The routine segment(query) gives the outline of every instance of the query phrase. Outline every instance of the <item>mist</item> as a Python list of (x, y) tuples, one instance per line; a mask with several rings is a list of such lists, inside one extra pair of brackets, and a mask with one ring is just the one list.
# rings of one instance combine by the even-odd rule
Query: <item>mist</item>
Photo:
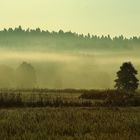
[[(21, 50), (17, 50), (8, 51), (3, 49), (0, 53), (1, 58), (0, 59), (0, 88), (19, 88), (16, 84), (20, 82), (16, 80), (16, 74), (17, 74), (16, 70), (22, 62), (26, 62), (30, 64), (34, 67), (36, 75), (36, 84), (33, 86), (21, 86), (20, 88), (57, 88), (71, 88), (102, 89), (114, 88), (114, 80), (116, 76), (116, 72), (118, 71), (120, 66), (123, 62), (130, 61), (133, 63), (137, 70), (140, 70), (139, 59), (140, 59), (135, 50), (132, 54), (132, 51), (128, 51), (124, 53), (100, 51), (82, 52), (83, 51), (71, 52), (62, 52), (52, 51), (54, 52), (44, 51), (46, 52), (38, 51), (31, 50), (33, 51), (26, 50), (22, 51)], [(29, 79), (25, 80), (25, 82), (29, 81)], [(138, 77), (140, 80), (140, 75)]]
[[(139, 62), (140, 58), (139, 54), (140, 48), (140, 37), (136, 37), (126, 38), (122, 35), (117, 37), (103, 36), (90, 35), (90, 34), (85, 35), (76, 33), (68, 32), (64, 32), (62, 29), (58, 32), (52, 32), (41, 30), (40, 28), (23, 30), (21, 26), (13, 29), (12, 28), (6, 29), (0, 31), (0, 88), (70, 88), (103, 89), (114, 88), (114, 81), (116, 77), (116, 73), (119, 69), (123, 62), (131, 61), (138, 71), (140, 71), (140, 66)], [(138, 75), (139, 80), (140, 79), (140, 75)]]

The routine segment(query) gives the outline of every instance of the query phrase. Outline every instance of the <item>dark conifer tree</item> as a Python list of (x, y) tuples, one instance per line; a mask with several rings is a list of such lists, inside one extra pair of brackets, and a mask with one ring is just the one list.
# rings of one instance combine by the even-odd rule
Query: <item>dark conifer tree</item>
[(119, 90), (124, 90), (128, 92), (133, 92), (138, 88), (139, 82), (139, 81), (136, 76), (138, 72), (137, 71), (131, 63), (132, 62), (127, 62), (123, 63), (121, 67), (120, 68), (120, 69), (117, 73), (117, 79), (115, 81), (116, 85), (115, 83), (115, 88), (117, 88)]

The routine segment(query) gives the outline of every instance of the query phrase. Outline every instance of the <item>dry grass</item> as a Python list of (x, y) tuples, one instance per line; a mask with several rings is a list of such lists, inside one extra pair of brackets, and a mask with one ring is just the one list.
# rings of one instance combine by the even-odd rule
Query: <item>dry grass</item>
[(47, 94), (39, 93), (33, 94), (35, 93), (25, 94), (10, 92), (1, 92), (0, 95), (0, 107), (32, 107), (90, 107), (94, 106), (94, 102), (89, 100), (74, 98), (73, 96), (73, 98), (55, 95), (56, 96), (51, 96)]
[[(130, 105), (127, 103), (137, 103), (136, 100), (132, 100), (135, 99), (131, 97), (131, 102), (127, 102), (125, 108), (113, 107), (114, 106), (118, 106), (118, 100), (120, 104), (125, 101), (129, 101), (128, 96), (119, 96), (119, 94), (113, 94), (106, 99), (106, 98), (101, 102), (96, 102), (92, 99), (82, 99), (78, 98), (79, 94), (84, 91), (73, 91), (66, 93), (66, 91), (34, 90), (2, 90), (0, 93), (0, 139), (5, 140), (132, 140), (140, 140), (140, 107), (135, 108), (133, 107), (127, 107)], [(139, 103), (140, 98), (137, 97)], [(95, 99), (98, 101), (99, 97)], [(90, 90), (85, 92), (91, 92)], [(111, 107), (104, 107), (109, 106)]]
[[(105, 107), (110, 106), (140, 106), (140, 96), (139, 94), (135, 94), (133, 95), (125, 93), (121, 91), (109, 90), (61, 90), (41, 90), (38, 89), (34, 90), (4, 90), (0, 91), (0, 107), (93, 107), (100, 106)], [(81, 95), (80, 93), (81, 91)]]
[(72, 140), (131, 140), (129, 139), (136, 140), (140, 140), (140, 113), (139, 108), (25, 108), (23, 109), (8, 109), (10, 110), (2, 109), (0, 111), (0, 138), (4, 140), (27, 140), (25, 139), (32, 140)]

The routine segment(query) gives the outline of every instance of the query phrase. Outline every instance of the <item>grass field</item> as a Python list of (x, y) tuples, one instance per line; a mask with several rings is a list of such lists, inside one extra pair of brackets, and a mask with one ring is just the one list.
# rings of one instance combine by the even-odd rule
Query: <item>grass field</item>
[(140, 140), (140, 108), (78, 108), (71, 107), (67, 108), (22, 108), (0, 109), (0, 139), (5, 140)]
[[(1, 90), (0, 93), (0, 140), (140, 140), (140, 102), (139, 93), (134, 96), (124, 96), (124, 94), (109, 90), (103, 91), (96, 91), (74, 90), (39, 90)], [(95, 104), (96, 102), (101, 103), (101, 99), (103, 103), (107, 100), (110, 106), (104, 106), (99, 104)], [(119, 104), (125, 101), (125, 108), (124, 104)], [(136, 105), (138, 106), (134, 108), (133, 104)], [(138, 100), (134, 99), (137, 98)]]

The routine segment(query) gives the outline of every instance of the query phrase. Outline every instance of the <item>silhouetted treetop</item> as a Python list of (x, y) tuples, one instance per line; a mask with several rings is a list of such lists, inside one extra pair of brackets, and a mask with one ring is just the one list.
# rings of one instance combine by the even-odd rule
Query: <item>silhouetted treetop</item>
[(120, 69), (117, 73), (117, 79), (115, 81), (116, 85), (115, 83), (115, 88), (119, 89), (120, 90), (125, 90), (129, 92), (129, 91), (133, 92), (138, 88), (139, 82), (139, 81), (136, 76), (138, 73), (137, 71), (131, 63), (132, 62), (126, 62), (124, 63), (123, 63), (121, 67), (120, 68)]
[[(26, 46), (36, 46), (43, 46), (41, 47), (52, 46), (50, 47), (57, 46), (62, 47), (63, 45), (63, 48), (68, 48), (68, 47), (76, 49), (78, 48), (87, 49), (101, 48), (110, 49), (127, 49), (140, 48), (140, 37), (137, 37), (135, 36), (128, 39), (122, 35), (115, 37), (111, 37), (110, 35), (104, 36), (105, 35), (100, 36), (94, 35), (88, 33), (87, 35), (75, 33), (70, 31), (64, 32), (63, 30), (59, 30), (58, 32), (53, 31), (51, 32), (47, 30), (41, 30), (40, 28), (32, 29), (24, 29), (20, 26), (15, 28), (4, 29), (0, 31), (0, 46), (13, 46), (15, 47), (19, 46), (23, 46), (23, 44)], [(38, 38), (38, 39), (36, 38), (37, 36)]]

